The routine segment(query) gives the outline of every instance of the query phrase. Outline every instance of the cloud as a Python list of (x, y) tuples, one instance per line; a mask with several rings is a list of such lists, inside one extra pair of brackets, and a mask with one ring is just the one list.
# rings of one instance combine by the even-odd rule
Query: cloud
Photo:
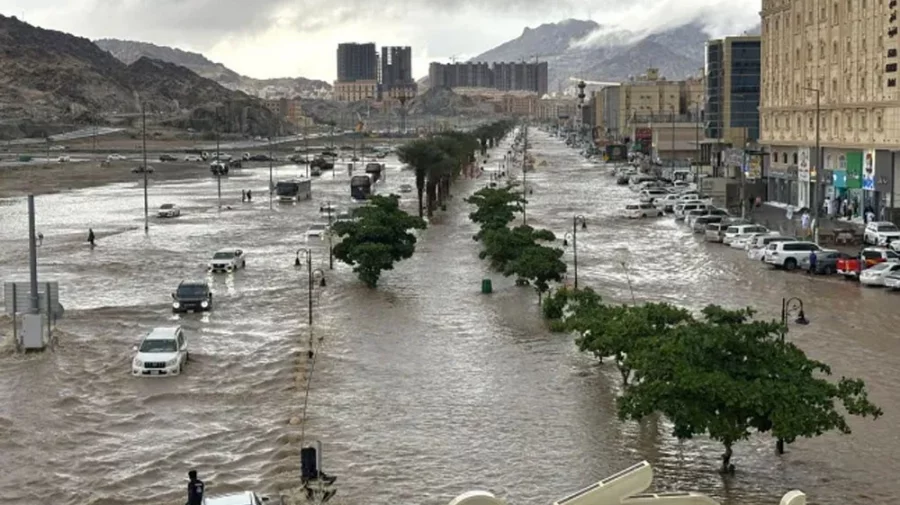
[(335, 76), (335, 45), (342, 41), (375, 42), (379, 45), (412, 45), (417, 77), (427, 71), (427, 60), (477, 54), (520, 35), (525, 27), (572, 18), (592, 18), (598, 23), (639, 32), (656, 30), (702, 18), (713, 36), (738, 32), (758, 22), (759, 1), (743, 3), (735, 0), (499, 0), (171, 0), (28, 0), (0, 0), (0, 12), (20, 16), (30, 23), (95, 39), (105, 37), (145, 41), (199, 52), (242, 73), (256, 77), (301, 75), (331, 80)]

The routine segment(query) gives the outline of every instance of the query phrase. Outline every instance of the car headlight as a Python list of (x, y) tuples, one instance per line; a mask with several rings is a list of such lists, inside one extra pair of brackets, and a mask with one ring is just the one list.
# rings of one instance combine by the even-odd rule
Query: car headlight
[(173, 302), (172, 306), (175, 310), (176, 309), (180, 308), (180, 303), (176, 301), (177, 302)]
[(143, 366), (143, 362), (140, 360), (136, 358), (134, 358), (133, 362), (133, 366), (137, 367), (141, 367)]
[(166, 366), (170, 366), (168, 367), (174, 366), (177, 362), (177, 358), (174, 358), (166, 362)]
[(201, 307), (206, 308), (209, 306), (209, 302), (205, 300), (200, 303)]

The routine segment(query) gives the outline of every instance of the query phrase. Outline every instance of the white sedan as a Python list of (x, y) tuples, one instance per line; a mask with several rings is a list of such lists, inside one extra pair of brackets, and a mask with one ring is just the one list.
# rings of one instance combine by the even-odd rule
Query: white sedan
[(884, 262), (875, 265), (861, 272), (859, 279), (860, 283), (867, 286), (886, 286), (886, 278), (893, 273), (900, 272), (900, 263)]
[(313, 224), (308, 227), (306, 234), (306, 239), (315, 238), (321, 239), (324, 236), (328, 229), (328, 225), (324, 224)]
[(167, 203), (160, 206), (157, 214), (159, 218), (172, 218), (180, 216), (180, 210), (175, 204)]

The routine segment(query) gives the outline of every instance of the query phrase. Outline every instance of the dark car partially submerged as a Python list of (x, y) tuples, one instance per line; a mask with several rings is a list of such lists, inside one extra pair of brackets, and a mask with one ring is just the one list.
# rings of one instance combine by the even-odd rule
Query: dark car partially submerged
[(172, 294), (173, 302), (172, 306), (173, 312), (208, 311), (212, 309), (212, 294), (210, 289), (208, 283), (201, 281), (182, 281), (179, 285), (176, 291)]

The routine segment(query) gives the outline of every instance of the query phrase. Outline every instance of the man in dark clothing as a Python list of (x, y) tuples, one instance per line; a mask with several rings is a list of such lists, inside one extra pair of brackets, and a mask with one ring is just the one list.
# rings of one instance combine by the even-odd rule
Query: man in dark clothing
[(197, 478), (197, 470), (190, 470), (188, 473), (189, 478), (188, 489), (188, 500), (186, 505), (202, 505), (203, 503), (204, 490), (205, 486), (203, 482)]
[(89, 244), (93, 247), (95, 244), (95, 235), (92, 229), (89, 229), (88, 240)]
[(248, 189), (246, 193), (247, 202), (251, 202), (252, 200), (252, 194), (251, 190)]
[(809, 269), (808, 273), (811, 275), (817, 274), (817, 255), (815, 251), (811, 251), (809, 258)]

